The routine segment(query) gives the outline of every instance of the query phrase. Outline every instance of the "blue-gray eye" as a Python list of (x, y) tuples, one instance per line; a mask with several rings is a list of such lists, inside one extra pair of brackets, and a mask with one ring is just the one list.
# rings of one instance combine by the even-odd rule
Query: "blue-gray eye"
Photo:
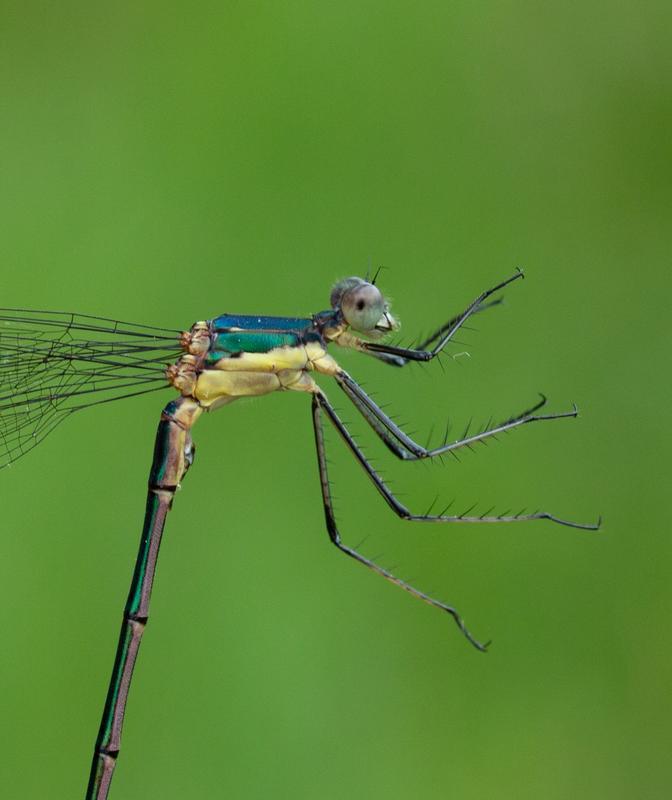
[(340, 306), (344, 319), (355, 330), (366, 333), (374, 330), (385, 313), (385, 301), (380, 291), (373, 285), (365, 282), (361, 283), (346, 290), (341, 297)]
[(370, 337), (379, 337), (399, 328), (399, 324), (389, 311), (388, 303), (375, 285), (358, 277), (349, 277), (340, 281), (333, 287), (330, 300), (332, 308), (340, 312), (343, 320), (353, 329)]

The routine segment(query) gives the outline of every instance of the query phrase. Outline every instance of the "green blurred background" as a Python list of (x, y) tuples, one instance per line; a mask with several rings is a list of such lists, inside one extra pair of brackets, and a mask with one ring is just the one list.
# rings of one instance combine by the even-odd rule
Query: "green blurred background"
[[(347, 408), (344, 413), (410, 507), (423, 512), (436, 494), (461, 506), (540, 507), (575, 520), (605, 519), (603, 533), (591, 534), (542, 523), (467, 527), (412, 526), (393, 517), (334, 435), (328, 437), (341, 529), (354, 546), (368, 533), (363, 550), (458, 607), (477, 637), (494, 641), (487, 656), (471, 649), (449, 620), (336, 553), (324, 530), (307, 397), (286, 394), (238, 404), (198, 423), (198, 457), (168, 522), (148, 628), (131, 695), (113, 798), (504, 798), (663, 798), (670, 788), (670, 559), (668, 466), (670, 205), (672, 96), (669, 3), (549, 2), (342, 2), (113, 3), (0, 3), (2, 306), (68, 309), (180, 329), (224, 311), (297, 315), (324, 309), (334, 280), (385, 264), (382, 280), (409, 337), (460, 310), (478, 293), (523, 266), (528, 277), (507, 290), (506, 305), (480, 317), (454, 361), (398, 371), (359, 356), (343, 356), (343, 364), (424, 437), (449, 414), (457, 426), (522, 410), (543, 389), (554, 411), (579, 403), (581, 419), (524, 428), (498, 444), (446, 465), (395, 464)], [(0, 787), (6, 798), (81, 798), (137, 546), (154, 431), (167, 392), (98, 408), (69, 421), (36, 451), (2, 474)]]

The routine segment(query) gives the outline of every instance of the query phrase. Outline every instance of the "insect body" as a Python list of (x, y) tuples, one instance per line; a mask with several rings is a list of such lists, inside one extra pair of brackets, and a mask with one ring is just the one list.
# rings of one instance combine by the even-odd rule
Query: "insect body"
[[(0, 467), (7, 466), (45, 437), (63, 418), (90, 405), (165, 387), (165, 379), (180, 394), (163, 409), (157, 432), (140, 547), (123, 619), (114, 665), (90, 773), (86, 800), (103, 800), (107, 797), (121, 742), (121, 733), (133, 669), (149, 612), (149, 602), (163, 528), (176, 491), (195, 456), (190, 430), (201, 415), (242, 397), (263, 395), (276, 391), (297, 391), (311, 396), (318, 469), (328, 535), (339, 550), (425, 602), (448, 613), (475, 648), (486, 649), (469, 633), (456, 609), (405, 582), (342, 541), (333, 508), (323, 434), (323, 419), (331, 423), (386, 503), (401, 519), (428, 523), (483, 523), (543, 520), (594, 531), (600, 524), (576, 524), (545, 512), (502, 516), (482, 515), (414, 514), (394, 495), (364, 455), (313, 376), (318, 373), (332, 378), (392, 454), (403, 460), (434, 458), (531, 422), (577, 416), (576, 408), (563, 413), (539, 414), (545, 398), (522, 414), (469, 436), (428, 449), (415, 442), (374, 401), (326, 350), (331, 343), (366, 354), (399, 368), (411, 361), (430, 361), (439, 354), (469, 317), (492, 304), (491, 296), (523, 275), (519, 272), (476, 298), (462, 313), (448, 321), (416, 348), (403, 348), (380, 341), (399, 326), (374, 281), (352, 277), (339, 282), (332, 291), (330, 309), (305, 318), (226, 315), (196, 323), (184, 334), (79, 315), (0, 309), (0, 378), (6, 391), (0, 399)], [(161, 376), (161, 361), (172, 352), (179, 356)]]

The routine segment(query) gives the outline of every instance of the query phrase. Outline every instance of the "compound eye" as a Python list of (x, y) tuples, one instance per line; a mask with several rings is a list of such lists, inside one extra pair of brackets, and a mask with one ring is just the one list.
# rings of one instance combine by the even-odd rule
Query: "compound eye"
[(353, 329), (364, 333), (373, 331), (385, 313), (385, 302), (381, 293), (374, 285), (364, 282), (344, 292), (341, 299), (341, 310), (344, 318)]

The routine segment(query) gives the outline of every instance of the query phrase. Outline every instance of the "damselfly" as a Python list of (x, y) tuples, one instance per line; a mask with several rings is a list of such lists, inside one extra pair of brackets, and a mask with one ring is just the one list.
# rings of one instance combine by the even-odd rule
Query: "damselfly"
[(122, 727), (132, 674), (149, 611), (150, 596), (165, 519), (175, 493), (195, 457), (190, 430), (200, 415), (243, 397), (294, 390), (310, 395), (320, 483), (329, 540), (342, 552), (423, 601), (449, 614), (467, 639), (480, 650), (487, 648), (473, 637), (454, 608), (412, 586), (342, 541), (334, 514), (325, 451), (323, 419), (331, 424), (391, 510), (403, 520), (437, 523), (496, 523), (543, 520), (592, 531), (600, 525), (572, 523), (546, 512), (494, 515), (413, 513), (395, 496), (363, 453), (313, 375), (329, 375), (395, 457), (409, 461), (432, 458), (480, 443), (498, 434), (532, 422), (577, 416), (577, 408), (562, 413), (540, 414), (545, 397), (523, 413), (450, 442), (447, 436), (439, 447), (425, 448), (412, 439), (326, 351), (330, 343), (372, 356), (387, 364), (400, 368), (412, 361), (426, 362), (436, 358), (472, 315), (499, 301), (491, 297), (523, 274), (519, 272), (478, 296), (462, 313), (452, 318), (414, 348), (382, 343), (382, 338), (399, 327), (374, 279), (348, 278), (334, 285), (329, 309), (305, 318), (227, 315), (195, 323), (187, 333), (70, 313), (0, 309), (0, 467), (8, 467), (42, 440), (66, 417), (83, 408), (172, 386), (180, 395), (164, 407), (157, 430), (142, 534), (91, 769), (86, 797), (90, 800), (106, 799), (120, 747)]

